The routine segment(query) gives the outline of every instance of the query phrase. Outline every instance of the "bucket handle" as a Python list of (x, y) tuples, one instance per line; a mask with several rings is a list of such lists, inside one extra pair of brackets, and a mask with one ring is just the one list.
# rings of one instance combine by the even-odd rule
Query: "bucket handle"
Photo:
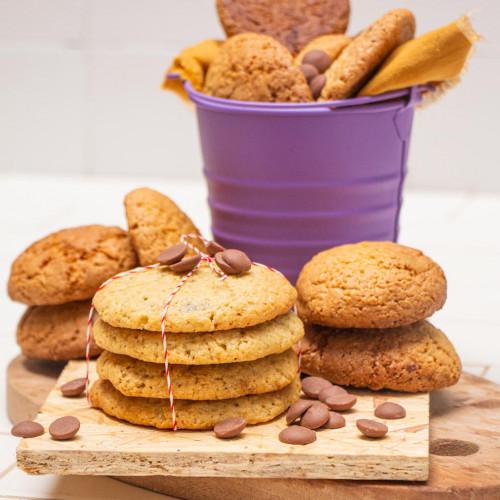
[(411, 131), (411, 120), (406, 120), (405, 117), (408, 112), (413, 112), (414, 107), (422, 101), (422, 93), (429, 89), (421, 87), (415, 86), (411, 88), (406, 105), (397, 112), (394, 118), (394, 122), (397, 134), (401, 141), (405, 142), (408, 141)]

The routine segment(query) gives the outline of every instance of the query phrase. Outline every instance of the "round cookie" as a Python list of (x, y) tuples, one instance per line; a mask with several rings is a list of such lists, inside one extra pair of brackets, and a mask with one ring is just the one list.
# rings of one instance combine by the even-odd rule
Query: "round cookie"
[(271, 37), (254, 33), (246, 33), (232, 37), (226, 41), (216, 57), (210, 65), (205, 79), (204, 92), (208, 95), (222, 98), (246, 101), (281, 102), (307, 102), (312, 100), (311, 92), (304, 76), (297, 66), (293, 62), (293, 57), (287, 49)]
[(128, 193), (125, 197), (124, 202), (130, 237), (134, 248), (137, 253), (140, 265), (145, 266), (155, 263), (157, 258), (164, 249), (179, 242), (180, 235), (191, 233), (199, 234), (198, 230), (189, 218), (171, 199), (157, 191), (147, 188), (138, 188)]
[(55, 305), (75, 301), (90, 299), (100, 284), (110, 277), (120, 272), (134, 267), (137, 263), (136, 256), (126, 232), (119, 228), (97, 225), (90, 225), (61, 230), (35, 242), (16, 258), (12, 265), (8, 286), (8, 293), (12, 299), (30, 305)]
[[(297, 376), (292, 383), (278, 391), (268, 393), (218, 401), (193, 401), (177, 399), (175, 405), (178, 428), (183, 429), (211, 429), (219, 422), (228, 418), (237, 417), (242, 417), (250, 424), (256, 424), (269, 421), (282, 413), (294, 402), (300, 397), (300, 382)], [(124, 397), (109, 381), (98, 380), (91, 387), (90, 394), (91, 404), (111, 416), (124, 420), (133, 424), (156, 427), (162, 429), (170, 429), (172, 425), (169, 405), (167, 400), (155, 398)]]
[(324, 377), (336, 384), (376, 390), (386, 389), (408, 392), (426, 392), (452, 385), (458, 381), (461, 371), (460, 359), (445, 334), (426, 321), (421, 321), (408, 326), (385, 330), (341, 330), (313, 325), (306, 325), (306, 336), (302, 344), (302, 371), (311, 375)]
[[(250, 361), (285, 351), (301, 340), (304, 334), (303, 324), (294, 313), (288, 313), (267, 322), (243, 329), (235, 329), (206, 333), (181, 333), (168, 335), (168, 343), (169, 359), (172, 364), (195, 365), (201, 365)], [(101, 348), (114, 353), (126, 355), (140, 360), (155, 363), (163, 363), (164, 359), (162, 341), (160, 332), (150, 332), (142, 330), (133, 330), (113, 327), (99, 319), (94, 323), (93, 334), (96, 342)]]
[(259, 33), (268, 35), (279, 41), (295, 54), (299, 52), (309, 41), (323, 34), (336, 33), (345, 33), (349, 21), (350, 7), (349, 0), (275, 0), (271, 1), (267, 0), (217, 0), (217, 9), (221, 23), (228, 37), (247, 32)]
[[(60, 361), (85, 358), (86, 342), (86, 324), (91, 302), (85, 301), (53, 306), (35, 306), (27, 308), (19, 323), (17, 329), (17, 342), (23, 353), (27, 358)], [(97, 356), (101, 351), (92, 341), (90, 352), (91, 357)]]
[(396, 9), (387, 13), (367, 28), (351, 42), (329, 68), (326, 73), (326, 83), (321, 94), (321, 100), (332, 100), (348, 98), (356, 94), (385, 59), (396, 47), (413, 38), (415, 31), (415, 16), (407, 9)]
[(430, 316), (444, 305), (446, 298), (446, 279), (441, 267), (420, 251), (391, 242), (363, 242), (357, 244), (343, 245), (321, 252), (305, 265), (300, 274), (297, 283), (299, 316), (309, 322), (339, 328), (388, 328), (407, 325)]
[[(228, 276), (224, 281), (204, 263), (176, 294), (169, 307), (166, 328), (167, 332), (207, 332), (252, 326), (272, 319), (289, 311), (296, 300), (296, 291), (280, 273), (272, 271), (263, 266), (252, 265), (251, 269), (244, 274)], [(115, 327), (161, 331), (161, 319), (165, 302), (182, 277), (181, 275), (162, 267), (138, 273), (134, 273), (112, 282), (94, 296), (93, 302), (102, 320)]]
[[(170, 364), (172, 385), (175, 398), (190, 400), (218, 400), (235, 398), (247, 395), (277, 391), (291, 383), (297, 377), (298, 365), (297, 353), (290, 349), (282, 353), (247, 362), (210, 365), (180, 365)], [(168, 395), (165, 384), (164, 364), (143, 362), (126, 356), (105, 352), (97, 360), (97, 371), (101, 379), (109, 380), (116, 389), (126, 396), (167, 399)]]
[(295, 58), (295, 64), (301, 65), (305, 55), (312, 50), (322, 50), (333, 60), (335, 60), (346, 46), (351, 42), (351, 38), (345, 35), (337, 34), (328, 34), (313, 39), (303, 48)]

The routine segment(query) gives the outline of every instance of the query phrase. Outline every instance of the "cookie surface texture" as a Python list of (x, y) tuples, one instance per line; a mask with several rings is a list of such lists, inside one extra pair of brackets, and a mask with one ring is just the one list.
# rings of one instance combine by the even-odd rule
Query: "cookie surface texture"
[[(301, 340), (304, 334), (304, 330), (301, 320), (293, 313), (287, 313), (267, 322), (243, 329), (235, 329), (205, 333), (181, 333), (168, 335), (169, 361), (174, 364), (199, 365), (250, 361), (274, 354), (281, 353), (285, 351)], [(152, 332), (112, 327), (99, 319), (94, 323), (93, 332), (96, 343), (102, 348), (113, 353), (122, 354), (144, 361), (156, 363), (163, 363), (164, 359), (162, 341), (160, 332)]]
[(452, 385), (458, 381), (461, 371), (460, 359), (445, 334), (425, 320), (408, 326), (385, 330), (343, 330), (313, 325), (306, 325), (306, 335), (302, 343), (302, 370), (306, 373), (327, 378), (332, 383), (376, 390), (386, 389), (408, 392), (426, 392)]
[[(242, 396), (276, 391), (285, 387), (297, 377), (298, 361), (295, 351), (289, 349), (283, 353), (261, 358), (255, 361), (212, 365), (170, 365), (174, 395), (176, 399), (199, 400), (216, 400), (236, 398)], [(168, 398), (165, 386), (164, 364), (143, 362), (126, 356), (104, 352), (97, 361), (97, 371), (101, 379), (109, 380), (116, 389), (126, 396), (161, 398)]]
[(321, 95), (321, 100), (330, 100), (343, 99), (355, 96), (361, 88), (385, 59), (395, 48), (414, 37), (415, 31), (415, 19), (412, 13), (405, 9), (396, 9), (384, 15), (355, 38), (343, 51), (326, 72), (327, 79)]
[(259, 33), (268, 35), (279, 41), (295, 54), (299, 52), (309, 41), (321, 35), (333, 33), (344, 33), (348, 26), (350, 11), (350, 4), (348, 0), (217, 0), (217, 10), (224, 29), (228, 36), (233, 36), (245, 32)]
[[(178, 399), (175, 402), (178, 428), (183, 429), (211, 429), (219, 422), (228, 418), (241, 417), (245, 419), (248, 424), (257, 424), (271, 420), (282, 413), (294, 402), (299, 398), (300, 390), (300, 382), (298, 376), (293, 382), (281, 390), (264, 394), (245, 396), (238, 398), (215, 401), (193, 401)], [(99, 380), (92, 385), (90, 392), (90, 397), (92, 405), (103, 410), (106, 414), (126, 421), (135, 424), (154, 427), (162, 429), (168, 429), (172, 427), (172, 423), (169, 405), (165, 399), (151, 398), (127, 397), (122, 395), (109, 381)]]
[[(289, 282), (278, 272), (274, 272), (262, 266), (252, 265), (250, 271), (240, 275), (229, 276), (224, 282), (207, 265), (202, 265), (175, 296), (169, 307), (166, 328), (168, 332), (207, 332), (252, 326), (272, 319), (289, 311), (295, 302), (296, 292)], [(105, 322), (116, 327), (161, 331), (161, 318), (165, 302), (178, 283), (182, 276), (162, 267), (139, 273), (135, 273), (114, 281), (96, 294), (93, 300), (100, 317)]]
[(299, 316), (311, 323), (341, 328), (388, 328), (407, 325), (430, 316), (444, 305), (446, 298), (446, 278), (440, 266), (420, 251), (391, 242), (363, 242), (357, 244), (343, 245), (321, 252), (312, 258), (304, 267), (299, 276), (297, 283)]
[(293, 58), (288, 49), (269, 36), (252, 33), (246, 33), (232, 37), (226, 41), (219, 53), (208, 69), (203, 93), (216, 97), (244, 101), (281, 102), (307, 102), (312, 100), (311, 92), (304, 76), (297, 66), (293, 63)]
[[(17, 341), (23, 353), (27, 358), (60, 361), (85, 358), (86, 340), (86, 327), (90, 306), (90, 301), (85, 301), (53, 306), (33, 306), (28, 308), (19, 322), (17, 330)], [(101, 351), (92, 341), (90, 353), (91, 357), (98, 355)]]
[(138, 188), (127, 194), (124, 200), (127, 221), (132, 243), (138, 255), (140, 266), (153, 264), (162, 251), (168, 247), (178, 243), (181, 234), (198, 234), (198, 230), (189, 218), (171, 199), (159, 192), (149, 188)]
[(135, 266), (137, 262), (136, 257), (127, 233), (120, 228), (96, 225), (91, 225), (65, 229), (51, 234), (34, 243), (18, 256), (12, 265), (8, 286), (9, 295), (14, 300), (30, 305), (53, 305), (89, 299), (93, 296), (98, 286), (111, 276)]

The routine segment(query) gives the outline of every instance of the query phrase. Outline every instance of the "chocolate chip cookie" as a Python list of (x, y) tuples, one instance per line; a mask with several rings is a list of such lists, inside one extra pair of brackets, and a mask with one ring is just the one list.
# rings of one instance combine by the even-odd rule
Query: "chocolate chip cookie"
[[(90, 301), (86, 301), (50, 306), (35, 306), (28, 308), (20, 320), (17, 330), (17, 342), (26, 358), (60, 361), (85, 358), (87, 317), (89, 313)], [(91, 357), (96, 357), (102, 350), (92, 342), (90, 352)]]
[(458, 381), (461, 371), (460, 359), (445, 334), (426, 321), (421, 321), (408, 326), (384, 330), (366, 329), (335, 329), (313, 325), (306, 325), (306, 335), (302, 343), (302, 371), (309, 374), (324, 377), (333, 383), (375, 390), (388, 389), (407, 392), (426, 392), (452, 385)]
[[(288, 312), (296, 300), (296, 291), (283, 276), (264, 267), (255, 265), (245, 274), (229, 277), (224, 281), (207, 266), (203, 264), (185, 284), (170, 305), (166, 327), (168, 332), (207, 332), (252, 326), (275, 318)], [(143, 330), (161, 331), (161, 320), (166, 298), (179, 282), (179, 274), (164, 268), (157, 268), (145, 272), (131, 274), (111, 283), (94, 295), (94, 304), (102, 320), (115, 327)]]
[(198, 234), (198, 230), (190, 219), (171, 199), (159, 192), (149, 188), (138, 188), (128, 193), (125, 197), (124, 202), (129, 232), (133, 246), (137, 253), (141, 267), (157, 262), (158, 257), (165, 248), (178, 243), (181, 234), (193, 233)]
[(245, 101), (280, 102), (307, 102), (312, 100), (311, 92), (304, 76), (298, 67), (294, 63), (291, 53), (277, 41), (269, 36), (255, 33), (245, 33), (233, 37), (227, 40), (209, 68), (205, 79), (204, 93), (215, 97)]
[(228, 36), (233, 36), (245, 32), (251, 32), (269, 35), (279, 41), (295, 54), (299, 52), (309, 41), (321, 35), (335, 33), (345, 33), (349, 21), (350, 9), (350, 0), (217, 0), (217, 10), (224, 29)]
[(356, 94), (385, 59), (395, 48), (414, 37), (415, 31), (415, 16), (407, 9), (396, 9), (387, 13), (370, 26), (354, 39), (343, 51), (326, 72), (326, 83), (322, 91), (321, 100), (332, 100), (349, 98)]
[(120, 228), (97, 225), (90, 225), (61, 230), (35, 242), (16, 258), (12, 266), (8, 284), (8, 293), (12, 299), (30, 305), (53, 305), (89, 299), (93, 296), (100, 284), (113, 275), (137, 266), (137, 259), (127, 233)]
[(303, 267), (297, 282), (299, 315), (308, 322), (340, 328), (389, 328), (407, 325), (430, 316), (444, 305), (446, 298), (446, 279), (443, 271), (438, 264), (418, 250), (390, 242), (364, 242), (356, 244), (342, 245), (319, 253)]

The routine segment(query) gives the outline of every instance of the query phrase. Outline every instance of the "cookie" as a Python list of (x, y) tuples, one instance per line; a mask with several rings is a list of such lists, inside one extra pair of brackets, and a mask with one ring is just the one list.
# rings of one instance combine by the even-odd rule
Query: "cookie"
[(217, 0), (217, 9), (221, 23), (227, 35), (232, 36), (246, 32), (259, 33), (269, 35), (283, 44), (294, 54), (298, 53), (309, 41), (321, 35), (333, 33), (344, 33), (347, 28), (350, 12), (350, 0), (275, 0), (271, 2), (267, 0)]
[[(282, 353), (247, 362), (210, 365), (170, 365), (173, 390), (175, 398), (190, 400), (216, 400), (236, 398), (242, 396), (276, 391), (290, 384), (297, 376), (298, 360), (295, 352), (290, 349)], [(109, 380), (116, 389), (126, 396), (159, 398), (163, 399), (168, 398), (165, 382), (164, 364), (140, 361), (127, 356), (104, 352), (97, 361), (97, 371), (101, 379)]]
[[(244, 274), (228, 276), (224, 281), (204, 263), (185, 284), (175, 296), (170, 305), (166, 322), (166, 330), (170, 332), (207, 332), (252, 326), (272, 319), (289, 311), (296, 300), (296, 291), (280, 273), (272, 271), (263, 266), (252, 265), (251, 269)], [(135, 273), (114, 281), (94, 295), (94, 304), (102, 320), (115, 327), (161, 331), (161, 319), (165, 302), (171, 292), (179, 282), (181, 275), (162, 267), (139, 273)]]
[[(274, 354), (284, 352), (303, 338), (304, 330), (301, 320), (293, 313), (288, 313), (267, 322), (243, 329), (235, 329), (206, 333), (190, 333), (168, 334), (168, 341), (169, 361), (174, 364), (193, 365), (199, 365), (250, 361)], [(163, 347), (160, 333), (119, 328), (113, 327), (98, 319), (94, 324), (93, 333), (96, 343), (102, 348), (108, 351), (125, 355), (148, 362), (163, 363)]]
[(30, 305), (55, 305), (75, 301), (90, 299), (100, 284), (110, 277), (120, 272), (134, 267), (137, 263), (136, 256), (126, 232), (117, 227), (90, 225), (61, 230), (51, 234), (33, 244), (17, 257), (12, 266), (8, 284), (8, 293), (12, 299)]
[(395, 48), (414, 37), (415, 31), (415, 19), (413, 14), (405, 9), (396, 9), (387, 13), (370, 26), (354, 39), (343, 51), (326, 72), (326, 83), (321, 94), (322, 100), (332, 100), (348, 98), (354, 96), (361, 88), (385, 59)]
[(138, 256), (140, 265), (145, 266), (155, 263), (157, 258), (163, 250), (169, 246), (179, 243), (179, 237), (183, 234), (193, 233), (198, 234), (198, 230), (189, 218), (171, 199), (157, 191), (147, 188), (140, 188), (132, 191), (125, 196), (124, 202), (129, 232), (133, 246)]
[(312, 100), (310, 89), (304, 76), (297, 66), (293, 62), (293, 58), (288, 49), (269, 36), (252, 33), (244, 33), (227, 40), (214, 60), (209, 67), (206, 77), (204, 88), (204, 93), (215, 97), (245, 101), (282, 102), (307, 102)]
[(408, 326), (385, 330), (364, 329), (358, 330), (343, 330), (311, 325), (306, 325), (306, 336), (302, 344), (302, 371), (311, 375), (322, 376), (336, 384), (376, 390), (386, 389), (408, 392), (426, 392), (452, 385), (458, 381), (461, 371), (460, 359), (445, 334), (426, 321), (421, 321)]
[[(300, 382), (297, 376), (293, 382), (281, 390), (264, 394), (245, 396), (238, 398), (215, 401), (192, 401), (179, 399), (175, 400), (175, 405), (178, 428), (183, 429), (211, 429), (219, 422), (231, 417), (242, 417), (250, 424), (256, 424), (269, 421), (282, 413), (294, 402), (299, 398), (300, 390)], [(169, 405), (166, 399), (130, 397), (124, 396), (108, 381), (98, 380), (91, 387), (90, 394), (91, 404), (95, 407), (102, 409), (107, 415), (121, 419), (133, 424), (156, 427), (162, 429), (168, 429), (172, 427), (172, 423)]]
[(328, 34), (313, 39), (303, 48), (295, 58), (295, 63), (299, 65), (301, 64), (305, 55), (309, 52), (315, 50), (320, 50), (324, 52), (333, 60), (337, 58), (345, 47), (351, 42), (351, 38), (347, 36), (339, 34)]
[(321, 252), (305, 265), (300, 274), (297, 282), (299, 315), (308, 322), (340, 328), (388, 328), (407, 325), (430, 316), (444, 305), (446, 298), (446, 279), (441, 267), (420, 251), (391, 242), (364, 242), (356, 244), (344, 245)]
[[(21, 318), (17, 328), (17, 341), (23, 354), (28, 358), (48, 360), (68, 360), (85, 358), (86, 340), (86, 324), (91, 302), (72, 302), (67, 304), (52, 306), (37, 306), (29, 307)], [(92, 358), (97, 356), (101, 351), (92, 341), (90, 353)]]

